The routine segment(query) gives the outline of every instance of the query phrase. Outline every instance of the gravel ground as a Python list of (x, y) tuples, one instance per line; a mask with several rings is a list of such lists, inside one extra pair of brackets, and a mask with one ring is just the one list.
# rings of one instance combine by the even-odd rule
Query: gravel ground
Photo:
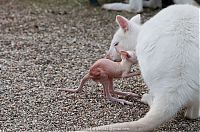
[[(94, 61), (105, 56), (105, 52), (109, 47), (113, 34), (117, 28), (115, 21), (115, 15), (120, 14), (130, 18), (135, 14), (125, 12), (107, 11), (101, 9), (88, 6), (87, 2), (73, 1), (73, 3), (68, 1), (60, 0), (56, 2), (54, 0), (50, 0), (46, 3), (41, 0), (36, 0), (33, 2), (26, 0), (1, 0), (0, 3), (0, 93), (0, 131), (67, 131), (80, 130), (84, 128), (119, 122), (133, 121), (143, 117), (148, 110), (148, 106), (141, 103), (138, 98), (125, 98), (135, 103), (132, 105), (123, 105), (116, 103), (112, 103), (104, 99), (102, 93), (102, 86), (91, 82), (87, 83), (82, 93), (70, 94), (66, 92), (58, 92), (56, 88), (76, 88), (80, 80)], [(173, 119), (159, 127), (156, 131), (183, 131), (188, 132), (199, 131), (200, 119), (194, 120), (187, 120), (183, 118), (183, 112), (181, 111)], [(124, 91), (131, 91), (140, 95), (147, 92), (146, 87), (141, 77), (132, 77), (134, 78), (115, 80), (115, 87)], [(144, 22), (158, 11), (145, 10), (142, 16)], [(134, 70), (138, 70), (138, 66), (134, 66)]]

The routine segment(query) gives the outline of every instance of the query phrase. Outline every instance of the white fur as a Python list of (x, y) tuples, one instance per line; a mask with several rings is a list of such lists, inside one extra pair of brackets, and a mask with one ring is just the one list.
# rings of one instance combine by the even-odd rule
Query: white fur
[[(129, 0), (129, 3), (128, 4), (122, 3), (116, 3), (104, 4), (102, 7), (102, 8), (110, 10), (122, 10), (130, 12), (134, 12), (138, 13), (143, 12), (143, 7), (157, 8), (161, 8), (162, 7), (162, 3), (161, 0), (148, 0), (150, 1), (142, 0)], [(174, 3), (179, 4), (187, 4), (198, 5), (198, 3), (197, 3), (193, 0), (174, 0)]]
[[(129, 31), (125, 33), (124, 32), (122, 28), (119, 28), (113, 37), (112, 42), (111, 40), (111, 45), (108, 52), (109, 54), (111, 59), (114, 60), (119, 60), (121, 59), (119, 54), (116, 52), (114, 44), (117, 42), (119, 42), (119, 47), (123, 49), (129, 49), (127, 48), (134, 49), (135, 49), (137, 42), (137, 38), (140, 28), (141, 19), (140, 21), (140, 16), (139, 14), (135, 16), (129, 21), (126, 19), (127, 23), (128, 23), (128, 27)], [(132, 43), (131, 45), (127, 45), (127, 43)], [(125, 38), (127, 39), (124, 39)]]
[(161, 0), (151, 0), (147, 1), (139, 0), (129, 0), (129, 3), (128, 4), (124, 3), (118, 3), (104, 4), (102, 7), (102, 8), (110, 10), (122, 10), (130, 12), (135, 12), (139, 13), (143, 11), (143, 6), (146, 7), (154, 8), (161, 7)]
[[(142, 26), (141, 31), (138, 37), (138, 43), (136, 49), (138, 59), (142, 74), (145, 82), (150, 90), (150, 94), (153, 98), (153, 102), (151, 105), (151, 110), (155, 109), (157, 112), (160, 108), (160, 112), (165, 116), (157, 115), (164, 121), (172, 117), (180, 108), (184, 106), (187, 108), (185, 116), (192, 119), (198, 117), (199, 109), (199, 73), (198, 69), (199, 53), (199, 22), (198, 18), (199, 16), (199, 12), (197, 8), (188, 5), (182, 6), (176, 6), (169, 7), (159, 13), (147, 22)], [(146, 116), (151, 115), (151, 112), (148, 112)]]
[[(142, 101), (150, 105), (150, 111), (142, 118), (137, 121), (121, 123), (94, 128), (94, 130), (98, 129), (102, 130), (111, 129), (125, 129), (131, 131), (148, 131), (152, 130), (171, 118), (183, 107), (186, 107), (185, 117), (192, 119), (199, 118), (200, 108), (200, 101), (199, 97), (200, 93), (199, 84), (200, 82), (199, 78), (200, 74), (199, 73), (200, 68), (199, 65), (200, 60), (199, 57), (199, 19), (199, 9), (193, 6), (187, 5), (174, 5), (162, 10), (156, 15), (139, 28), (139, 26), (134, 22), (129, 21), (130, 26), (128, 32), (122, 32), (120, 28), (114, 36), (113, 41), (120, 41), (119, 46), (126, 45), (123, 46), (124, 50), (134, 50), (136, 46), (136, 53), (143, 78), (149, 89), (149, 94), (144, 94)], [(117, 54), (112, 58), (118, 58)], [(114, 54), (112, 50), (112, 43), (110, 50)], [(137, 31), (138, 35), (132, 31)], [(137, 35), (137, 42), (135, 39)]]

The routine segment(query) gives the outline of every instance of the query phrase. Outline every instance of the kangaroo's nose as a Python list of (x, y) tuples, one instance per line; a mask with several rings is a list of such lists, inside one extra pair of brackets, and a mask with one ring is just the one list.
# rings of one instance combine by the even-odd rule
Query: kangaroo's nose
[(105, 58), (107, 59), (111, 59), (110, 55), (108, 54), (106, 54)]
[(108, 51), (106, 51), (105, 59), (106, 58), (107, 59), (111, 59), (111, 57)]
[(120, 62), (122, 60), (120, 59), (115, 59), (112, 61), (116, 62)]

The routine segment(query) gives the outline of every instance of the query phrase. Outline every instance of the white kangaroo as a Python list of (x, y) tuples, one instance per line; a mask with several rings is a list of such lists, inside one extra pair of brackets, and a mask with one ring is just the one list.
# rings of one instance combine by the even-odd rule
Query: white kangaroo
[(198, 118), (200, 115), (200, 93), (199, 82), (200, 84), (199, 73), (200, 68), (199, 65), (200, 60), (199, 57), (199, 42), (200, 38), (199, 33), (199, 9), (196, 7), (188, 5), (174, 5), (162, 10), (148, 21), (142, 25), (140, 23), (140, 16), (138, 15), (129, 20), (121, 16), (117, 16), (116, 19), (120, 27), (114, 36), (108, 53), (109, 58), (113, 60), (118, 60), (121, 58), (114, 49), (114, 45), (118, 44), (122, 48), (125, 50), (132, 50), (136, 49), (136, 53), (143, 78), (149, 89), (149, 93), (143, 95), (142, 100), (150, 106), (149, 112), (142, 118), (137, 121), (120, 123), (103, 126), (90, 129), (91, 130), (124, 130), (134, 132), (138, 132), (151, 131), (174, 116), (180, 109), (184, 107), (186, 108), (185, 117), (192, 119)]
[(200, 2), (198, 1), (200, 0), (129, 0), (129, 3), (114, 3), (104, 4), (102, 7), (102, 8), (110, 10), (122, 10), (130, 12), (134, 12), (138, 13), (143, 12), (143, 7), (158, 8), (164, 7), (163, 6), (164, 2), (169, 1), (168, 3), (183, 4), (189, 4), (196, 5), (198, 6)]

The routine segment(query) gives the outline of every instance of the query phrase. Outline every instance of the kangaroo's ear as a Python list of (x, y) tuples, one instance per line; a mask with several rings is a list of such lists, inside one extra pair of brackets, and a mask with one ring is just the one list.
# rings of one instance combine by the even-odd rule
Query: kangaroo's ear
[(130, 21), (131, 22), (133, 22), (140, 25), (141, 23), (141, 16), (142, 15), (138, 14), (137, 15), (131, 18)]
[(128, 31), (129, 26), (128, 28), (129, 25), (128, 24), (128, 19), (125, 18), (125, 17), (118, 15), (116, 17), (116, 21), (118, 24), (125, 32)]
[(128, 52), (122, 50), (121, 52), (120, 50), (120, 54), (124, 57), (126, 58), (126, 59), (131, 57)]

